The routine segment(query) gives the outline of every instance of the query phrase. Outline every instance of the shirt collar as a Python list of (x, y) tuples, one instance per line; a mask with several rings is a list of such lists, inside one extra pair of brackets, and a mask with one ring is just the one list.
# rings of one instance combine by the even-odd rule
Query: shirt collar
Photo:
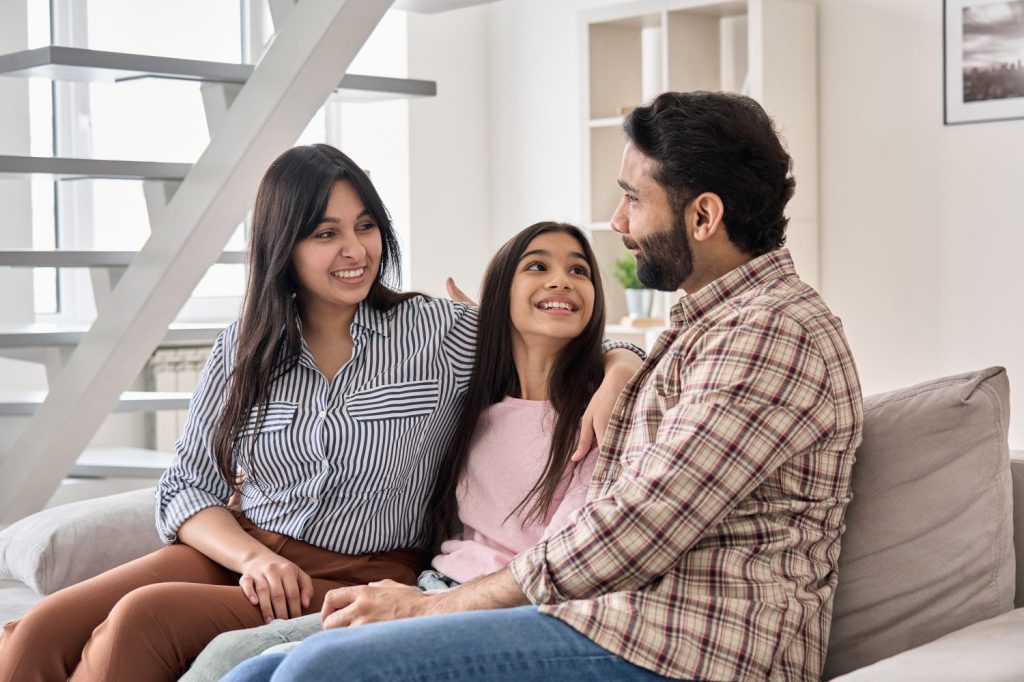
[(759, 256), (732, 270), (690, 295), (683, 296), (671, 310), (670, 319), (673, 327), (686, 327), (694, 323), (720, 304), (733, 297), (766, 282), (788, 276), (795, 276), (796, 272), (788, 249), (781, 248)]
[(375, 333), (384, 337), (388, 337), (390, 333), (388, 322), (389, 313), (374, 308), (364, 301), (357, 308), (355, 316), (353, 321), (353, 325)]

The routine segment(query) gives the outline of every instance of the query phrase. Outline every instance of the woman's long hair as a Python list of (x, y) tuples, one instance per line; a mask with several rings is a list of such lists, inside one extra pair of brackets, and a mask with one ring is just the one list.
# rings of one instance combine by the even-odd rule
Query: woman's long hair
[(352, 159), (326, 143), (288, 149), (271, 164), (260, 183), (253, 210), (248, 255), (248, 275), (239, 325), (235, 364), (229, 378), (227, 393), (213, 432), (212, 447), (219, 474), (235, 489), (237, 466), (244, 464), (248, 478), (258, 480), (251, 466), (252, 444), (247, 453), (237, 452), (237, 435), (247, 424), (253, 409), (257, 410), (255, 427), (258, 432), (264, 418), (271, 384), (297, 364), (302, 340), (296, 321), (298, 314), (298, 279), (292, 264), (292, 253), (297, 243), (311, 235), (323, 219), (332, 189), (338, 181), (350, 182), (379, 228), (382, 244), (379, 270), (364, 302), (384, 312), (411, 295), (396, 292), (401, 279), (399, 244), (385, 206), (365, 172)]
[(509, 517), (529, 507), (521, 524), (543, 520), (563, 479), (578, 441), (581, 419), (590, 400), (603, 378), (603, 356), (601, 348), (605, 324), (604, 296), (595, 256), (584, 233), (574, 225), (552, 222), (539, 222), (525, 229), (503, 246), (489, 264), (484, 279), (479, 315), (477, 351), (460, 421), (446, 451), (431, 500), (429, 518), (437, 520), (437, 540), (449, 537), (456, 529), (458, 517), (457, 488), (467, 466), (471, 440), (484, 410), (508, 397), (519, 397), (520, 385), (512, 351), (511, 286), (522, 256), (535, 238), (550, 231), (566, 233), (578, 242), (590, 268), (594, 291), (593, 314), (583, 331), (559, 352), (548, 379), (549, 400), (557, 414), (546, 467), (532, 488)]

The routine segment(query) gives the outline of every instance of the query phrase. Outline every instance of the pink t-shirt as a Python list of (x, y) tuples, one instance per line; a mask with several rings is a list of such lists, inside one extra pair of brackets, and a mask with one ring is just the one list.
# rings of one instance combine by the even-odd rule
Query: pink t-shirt
[(457, 581), (464, 582), (504, 568), (514, 556), (564, 527), (573, 512), (583, 506), (596, 459), (597, 447), (593, 448), (575, 470), (567, 473), (542, 522), (532, 522), (523, 527), (522, 522), (530, 509), (530, 503), (515, 516), (505, 519), (527, 494), (544, 471), (549, 454), (551, 436), (557, 415), (549, 402), (507, 398), (483, 411), (471, 442), (467, 467), (457, 491), (460, 521), (463, 525), (463, 532), (442, 544), (441, 553), (431, 561), (434, 568)]

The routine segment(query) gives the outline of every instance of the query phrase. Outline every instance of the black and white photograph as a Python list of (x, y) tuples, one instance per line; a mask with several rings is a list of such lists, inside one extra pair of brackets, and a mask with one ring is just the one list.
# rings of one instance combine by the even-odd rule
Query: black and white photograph
[(1024, 117), (1024, 0), (945, 0), (945, 96), (947, 124), (966, 123)]

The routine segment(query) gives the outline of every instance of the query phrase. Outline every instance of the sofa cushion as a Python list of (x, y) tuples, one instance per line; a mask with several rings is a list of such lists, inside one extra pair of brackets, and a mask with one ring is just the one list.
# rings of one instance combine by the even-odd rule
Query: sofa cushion
[(955, 630), (1013, 609), (1015, 576), (1008, 439), (1009, 385), (1004, 369), (992, 368), (933, 381), (865, 399), (864, 437), (853, 472), (853, 500), (848, 510), (839, 564), (839, 576), (825, 677), (830, 678), (930, 641)]
[(0, 578), (15, 578), (41, 594), (48, 594), (91, 577), (163, 547), (156, 531), (154, 517), (154, 488), (148, 488), (114, 495), (57, 506), (29, 516), (0, 531)]
[(1019, 682), (1024, 672), (1024, 609), (1017, 609), (948, 634), (929, 643), (875, 663), (838, 678), (833, 682), (964, 682), (970, 680), (983, 680), (987, 682)]

